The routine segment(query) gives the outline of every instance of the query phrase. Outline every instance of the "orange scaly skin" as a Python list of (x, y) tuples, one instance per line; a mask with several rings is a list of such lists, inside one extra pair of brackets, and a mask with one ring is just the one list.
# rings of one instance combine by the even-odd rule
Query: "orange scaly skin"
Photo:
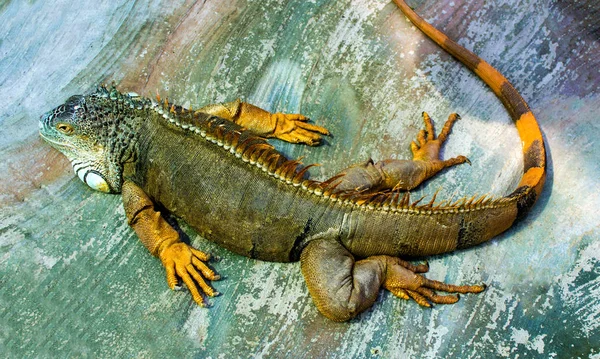
[(545, 181), (546, 171), (546, 159), (545, 146), (541, 131), (535, 117), (522, 97), (510, 82), (492, 66), (472, 52), (461, 46), (418, 16), (403, 0), (393, 0), (413, 24), (446, 51), (455, 57), (483, 80), (505, 105), (517, 128), (522, 144), (524, 159), (524, 174), (517, 189), (513, 192), (512, 196), (519, 197), (520, 205), (520, 213), (526, 213), (535, 202), (541, 193)]
[(459, 115), (451, 114), (436, 139), (431, 118), (423, 112), (424, 127), (411, 144), (413, 160), (369, 160), (346, 169), (324, 182), (305, 179), (310, 166), (302, 167), (298, 160), (288, 160), (264, 139), (271, 137), (294, 143), (317, 145), (328, 132), (325, 128), (307, 123), (307, 117), (295, 114), (272, 114), (255, 106), (238, 101), (207, 106), (195, 111), (165, 102), (159, 103), (104, 88), (90, 95), (72, 97), (40, 120), (40, 133), (45, 140), (68, 156), (81, 180), (96, 190), (122, 194), (127, 220), (152, 255), (159, 257), (165, 268), (169, 287), (175, 288), (178, 277), (183, 280), (197, 303), (203, 305), (203, 294), (213, 296), (218, 294), (204, 279), (216, 280), (220, 277), (205, 265), (208, 255), (180, 241), (178, 234), (154, 207), (156, 203), (183, 219), (205, 237), (236, 253), (257, 259), (282, 262), (299, 260), (308, 289), (320, 313), (335, 321), (348, 320), (372, 305), (382, 287), (403, 299), (411, 299), (423, 306), (456, 303), (456, 295), (439, 295), (435, 291), (454, 293), (478, 293), (485, 289), (480, 285), (451, 285), (425, 278), (426, 265), (411, 265), (398, 257), (432, 255), (472, 246), (490, 239), (507, 229), (527, 213), (541, 193), (545, 175), (545, 148), (539, 127), (528, 106), (511, 84), (495, 69), (475, 55), (457, 44), (417, 16), (403, 1), (394, 0), (402, 10), (421, 30), (481, 77), (505, 104), (516, 125), (523, 144), (524, 174), (518, 188), (506, 197), (491, 199), (486, 196), (456, 201), (429, 202), (411, 201), (408, 191), (445, 168), (468, 162), (464, 156), (443, 160), (438, 154)]

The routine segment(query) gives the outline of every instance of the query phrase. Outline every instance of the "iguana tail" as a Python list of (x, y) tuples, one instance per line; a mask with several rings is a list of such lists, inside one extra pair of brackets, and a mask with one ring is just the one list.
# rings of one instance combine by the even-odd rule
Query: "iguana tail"
[(529, 211), (542, 191), (546, 173), (546, 158), (544, 141), (537, 121), (526, 102), (510, 82), (496, 69), (472, 52), (466, 49), (429, 24), (418, 15), (402, 0), (393, 0), (413, 24), (445, 50), (456, 58), (481, 78), (492, 90), (504, 104), (516, 125), (522, 144), (524, 159), (524, 174), (517, 189), (506, 197), (517, 199), (517, 220), (521, 218)]

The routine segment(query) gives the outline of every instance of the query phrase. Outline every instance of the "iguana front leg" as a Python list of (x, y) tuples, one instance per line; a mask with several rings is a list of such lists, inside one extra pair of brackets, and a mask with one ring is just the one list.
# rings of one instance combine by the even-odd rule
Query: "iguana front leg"
[(122, 198), (129, 225), (133, 228), (143, 244), (153, 256), (159, 257), (165, 268), (168, 286), (174, 290), (178, 282), (177, 277), (181, 278), (188, 288), (195, 302), (204, 307), (204, 300), (197, 287), (198, 285), (204, 294), (212, 297), (220, 294), (207, 284), (204, 278), (211, 280), (217, 280), (221, 278), (203, 263), (210, 259), (210, 255), (196, 249), (180, 241), (179, 234), (162, 217), (160, 213), (154, 210), (154, 204), (142, 189), (130, 181), (125, 181), (122, 187)]
[(232, 102), (220, 104), (214, 104), (203, 107), (197, 111), (199, 111), (221, 117), (236, 123), (248, 129), (259, 136), (267, 138), (276, 138), (293, 143), (302, 143), (314, 146), (320, 144), (321, 139), (321, 135), (329, 135), (329, 131), (323, 127), (307, 123), (308, 119), (304, 115), (296, 114), (271, 113), (256, 106), (237, 100)]
[(418, 133), (417, 140), (411, 143), (411, 148), (413, 155), (413, 160), (405, 160), (387, 159), (375, 163), (371, 160), (350, 167), (335, 176), (343, 175), (338, 181), (337, 190), (346, 191), (359, 190), (359, 191), (395, 189), (410, 190), (416, 187), (445, 168), (464, 163), (470, 163), (466, 156), (460, 156), (446, 160), (439, 159), (439, 154), (441, 146), (447, 138), (454, 123), (460, 118), (458, 114), (451, 114), (438, 137), (435, 137), (432, 120), (427, 113), (423, 112), (423, 117), (425, 128)]
[(382, 286), (397, 296), (404, 299), (413, 299), (420, 305), (428, 307), (433, 303), (442, 304), (452, 304), (458, 302), (458, 295), (438, 295), (434, 290), (452, 293), (480, 293), (486, 288), (480, 285), (468, 286), (459, 286), (428, 279), (420, 274), (429, 270), (427, 265), (413, 265), (398, 258), (384, 255), (368, 257), (362, 260), (356, 261), (353, 255), (338, 242), (330, 239), (318, 239), (310, 242), (301, 254), (301, 268), (309, 291), (318, 310), (328, 318), (337, 321), (347, 321), (371, 306), (375, 301)]

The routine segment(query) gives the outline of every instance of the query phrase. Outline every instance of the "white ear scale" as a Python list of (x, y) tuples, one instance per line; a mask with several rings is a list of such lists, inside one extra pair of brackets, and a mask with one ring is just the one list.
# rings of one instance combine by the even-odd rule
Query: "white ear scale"
[(102, 177), (96, 173), (91, 171), (88, 171), (85, 175), (84, 177), (85, 181), (84, 181), (87, 185), (93, 189), (103, 192), (107, 193), (110, 192), (110, 188), (108, 184), (103, 177)]
[(78, 164), (74, 163), (73, 167), (77, 175), (81, 181), (85, 183), (91, 188), (95, 190), (107, 193), (111, 192), (110, 191), (110, 187), (104, 178), (100, 174), (95, 171), (89, 169), (89, 166), (84, 163), (80, 163)]

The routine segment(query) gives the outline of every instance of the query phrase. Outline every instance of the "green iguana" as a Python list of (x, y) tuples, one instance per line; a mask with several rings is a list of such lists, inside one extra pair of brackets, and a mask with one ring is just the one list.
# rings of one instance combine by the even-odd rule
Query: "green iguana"
[(270, 113), (252, 105), (238, 101), (208, 106), (195, 110), (132, 95), (101, 87), (92, 94), (70, 97), (66, 103), (47, 113), (40, 120), (40, 136), (67, 156), (80, 179), (92, 188), (104, 192), (121, 193), (128, 222), (152, 255), (159, 257), (165, 267), (169, 288), (175, 288), (179, 278), (185, 283), (195, 301), (203, 306), (203, 295), (214, 296), (218, 294), (207, 282), (220, 279), (205, 263), (210, 256), (182, 242), (177, 232), (163, 219), (155, 204), (183, 219), (205, 237), (238, 254), (267, 261), (289, 262), (299, 260), (310, 293), (319, 311), (329, 318), (338, 321), (348, 320), (373, 305), (382, 286), (403, 299), (412, 299), (424, 307), (434, 303), (456, 303), (457, 295), (439, 295), (435, 291), (475, 293), (485, 290), (483, 285), (458, 286), (427, 279), (420, 274), (428, 270), (427, 264), (413, 265), (398, 257), (432, 255), (472, 246), (485, 241), (506, 230), (529, 211), (541, 192), (545, 176), (545, 147), (539, 127), (527, 104), (511, 84), (489, 64), (448, 38), (419, 17), (402, 0), (395, 0), (407, 17), (427, 35), (481, 77), (505, 104), (517, 127), (523, 145), (524, 174), (517, 189), (506, 197), (492, 199), (487, 196), (450, 202), (420, 204), (411, 200), (408, 191), (445, 168), (469, 161), (463, 156), (445, 160), (439, 159), (439, 150), (459, 116), (452, 113), (436, 139), (431, 118), (423, 112), (425, 127), (411, 144), (413, 160), (368, 161), (348, 168), (324, 182), (306, 179), (309, 166), (302, 167), (298, 160), (288, 160), (264, 139), (271, 137), (294, 143), (317, 145), (328, 130), (312, 124), (302, 115)]

